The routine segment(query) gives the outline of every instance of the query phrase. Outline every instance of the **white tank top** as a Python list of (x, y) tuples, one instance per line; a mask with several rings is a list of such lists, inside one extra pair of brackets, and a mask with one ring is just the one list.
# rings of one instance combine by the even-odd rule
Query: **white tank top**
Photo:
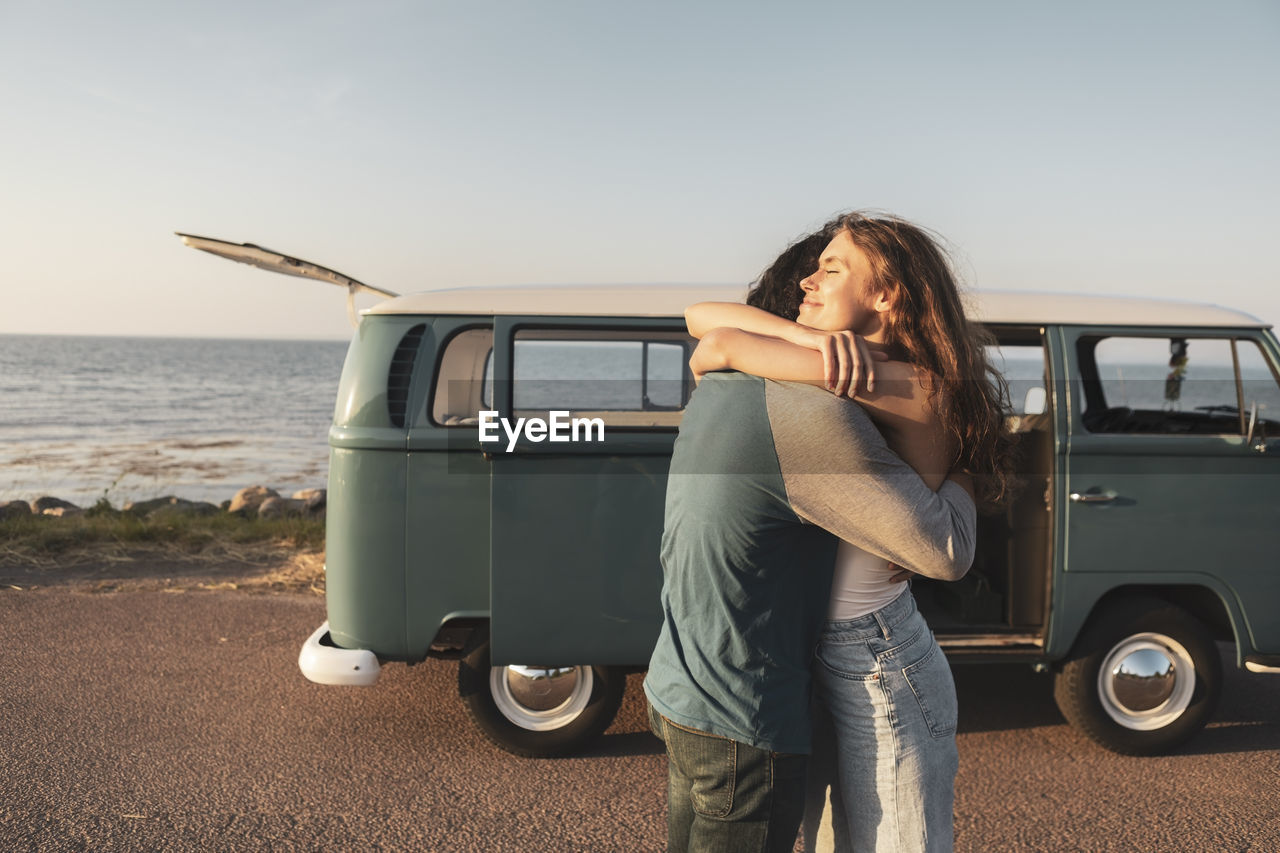
[(910, 587), (906, 582), (893, 582), (889, 580), (895, 572), (888, 561), (856, 546), (842, 540), (838, 546), (827, 618), (831, 621), (844, 621), (860, 617), (878, 610), (894, 600)]

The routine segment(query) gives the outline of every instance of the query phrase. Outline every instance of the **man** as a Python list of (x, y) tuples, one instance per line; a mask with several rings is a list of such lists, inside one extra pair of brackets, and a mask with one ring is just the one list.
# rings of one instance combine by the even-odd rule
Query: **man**
[(805, 764), (810, 747), (809, 670), (813, 648), (825, 614), (838, 537), (923, 575), (956, 576), (973, 561), (976, 515), (973, 500), (957, 478), (934, 493), (887, 445), (862, 408), (816, 387), (729, 372), (706, 374), (686, 408), (671, 462), (662, 545), (664, 622), (645, 683), (653, 729), (666, 744), (669, 761), (668, 850), (791, 851), (803, 811)]

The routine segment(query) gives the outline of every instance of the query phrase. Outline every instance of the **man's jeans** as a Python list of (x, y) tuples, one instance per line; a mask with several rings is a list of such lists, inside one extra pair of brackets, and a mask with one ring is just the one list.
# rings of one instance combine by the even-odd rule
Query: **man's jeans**
[(666, 743), (669, 771), (668, 800), (668, 853), (691, 851), (699, 853), (789, 853), (793, 850), (802, 814), (807, 756), (765, 751), (731, 739), (679, 726), (649, 708), (652, 730)]

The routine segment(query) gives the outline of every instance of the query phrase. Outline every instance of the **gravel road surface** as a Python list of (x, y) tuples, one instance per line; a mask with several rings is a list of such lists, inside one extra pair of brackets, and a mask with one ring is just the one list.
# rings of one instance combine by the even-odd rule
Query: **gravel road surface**
[[(519, 759), (494, 750), (473, 730), (455, 693), (455, 664), (389, 665), (373, 689), (322, 687), (305, 682), (295, 666), (300, 643), (324, 617), (323, 599), (315, 596), (190, 591), (89, 593), (73, 586), (0, 593), (0, 850), (200, 850), (653, 851), (663, 848), (665, 757), (645, 726), (639, 676), (632, 676), (621, 715), (594, 752), (560, 761)], [(1176, 756), (1140, 759), (1112, 755), (1084, 741), (1064, 724), (1050, 699), (1051, 681), (1020, 666), (956, 668), (962, 715), (956, 821), (958, 850), (1280, 851), (1280, 677), (1248, 676), (1229, 667), (1224, 700), (1214, 724)]]

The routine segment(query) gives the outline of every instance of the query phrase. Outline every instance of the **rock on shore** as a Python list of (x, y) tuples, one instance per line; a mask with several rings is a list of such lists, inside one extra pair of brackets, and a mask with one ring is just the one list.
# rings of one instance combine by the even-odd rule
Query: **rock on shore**
[(144, 501), (126, 503), (123, 508), (123, 512), (139, 515), (145, 517), (165, 513), (184, 515), (210, 515), (220, 511), (220, 507), (208, 502), (193, 502), (174, 496), (168, 496)]
[[(288, 515), (312, 517), (325, 517), (327, 494), (326, 489), (307, 489), (298, 491), (288, 498), (283, 497), (276, 491), (260, 484), (242, 489), (228, 502), (221, 507), (205, 501), (191, 501), (175, 496), (167, 496), (125, 504), (121, 511), (143, 517), (150, 517), (162, 514), (189, 515), (208, 515), (223, 511), (238, 513), (246, 517), (276, 518)], [(35, 515), (61, 517), (82, 514), (87, 510), (70, 502), (51, 496), (42, 496), (30, 501), (13, 500), (0, 503), (0, 520)]]
[(278, 492), (265, 486), (255, 485), (240, 490), (232, 499), (227, 511), (233, 513), (239, 513), (246, 516), (257, 513), (262, 504), (267, 500), (280, 497)]
[(55, 497), (43, 496), (30, 502), (30, 508), (33, 514), (42, 515), (60, 516), (78, 514), (84, 510), (73, 503)]
[(14, 500), (0, 503), (0, 520), (16, 517), (25, 516), (30, 516), (32, 513), (30, 505), (26, 501)]

